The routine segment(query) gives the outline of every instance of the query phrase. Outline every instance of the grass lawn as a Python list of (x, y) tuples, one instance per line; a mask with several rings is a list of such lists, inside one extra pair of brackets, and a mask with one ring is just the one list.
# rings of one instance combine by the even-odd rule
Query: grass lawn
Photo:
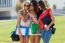
[[(11, 42), (12, 41), (10, 37), (11, 33), (15, 28), (17, 20), (0, 20), (0, 43), (7, 43), (7, 42), (10, 43), (11, 42), (11, 43), (16, 43), (16, 42)], [(50, 41), (50, 43), (65, 43), (65, 16), (57, 16), (55, 17), (55, 27), (56, 27), (56, 33), (54, 35), (53, 34)], [(43, 43), (41, 39), (41, 43)], [(17, 42), (17, 43), (19, 43)]]

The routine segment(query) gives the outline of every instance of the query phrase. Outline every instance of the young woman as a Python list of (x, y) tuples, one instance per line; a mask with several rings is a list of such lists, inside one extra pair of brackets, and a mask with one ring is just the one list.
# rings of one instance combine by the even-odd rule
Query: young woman
[(38, 36), (39, 35), (38, 32), (37, 32), (39, 28), (33, 29), (36, 30), (37, 30), (36, 33), (33, 34), (32, 32), (33, 30), (32, 31), (33, 27), (32, 24), (34, 24), (34, 23), (38, 25), (39, 24), (37, 20), (37, 13), (36, 15), (37, 9), (37, 2), (35, 1), (31, 1), (30, 4), (30, 10), (29, 14), (31, 19), (31, 23), (30, 26), (31, 24), (29, 35), (30, 35), (30, 39), (31, 43), (39, 43)]
[(25, 2), (24, 5), (24, 10), (23, 11), (21, 10), (18, 11), (18, 31), (17, 29), (18, 33), (17, 34), (19, 35), (20, 39), (20, 43), (28, 43), (29, 37), (28, 38), (29, 34), (29, 26), (30, 22), (28, 12), (29, 7), (29, 3), (27, 2)]
[[(52, 10), (50, 8), (46, 8), (45, 3), (43, 1), (39, 1), (39, 7), (43, 8), (43, 12), (42, 13), (39, 17), (40, 29), (41, 36), (44, 42), (45, 43), (49, 43), (50, 37), (51, 39), (52, 32), (52, 28), (51, 27), (53, 24), (55, 20)], [(49, 19), (51, 19), (51, 22), (49, 22)]]

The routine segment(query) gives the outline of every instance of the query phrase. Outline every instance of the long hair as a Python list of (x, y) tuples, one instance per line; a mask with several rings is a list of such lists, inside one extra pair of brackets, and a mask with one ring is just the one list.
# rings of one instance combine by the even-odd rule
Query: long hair
[(46, 7), (44, 2), (42, 1), (40, 1), (38, 2), (42, 9), (45, 10), (46, 10)]
[(32, 3), (34, 8), (34, 10), (37, 14), (37, 1), (33, 1), (29, 2)]

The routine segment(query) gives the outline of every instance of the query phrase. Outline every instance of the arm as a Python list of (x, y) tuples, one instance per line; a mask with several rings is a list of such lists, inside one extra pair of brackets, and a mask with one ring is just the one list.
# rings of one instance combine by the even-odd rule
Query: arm
[(50, 14), (51, 17), (52, 21), (48, 26), (49, 26), (50, 29), (50, 27), (54, 22), (55, 24), (55, 18), (53, 13), (51, 9)]
[(47, 10), (46, 10), (44, 11), (43, 11), (39, 18), (40, 20), (44, 18), (46, 15), (47, 14), (48, 14)]
[(20, 36), (20, 18), (21, 20), (20, 12), (18, 12), (17, 16), (18, 14), (18, 19), (17, 23), (18, 27), (18, 33)]
[(36, 18), (32, 17), (33, 21), (38, 24), (39, 24), (38, 20)]

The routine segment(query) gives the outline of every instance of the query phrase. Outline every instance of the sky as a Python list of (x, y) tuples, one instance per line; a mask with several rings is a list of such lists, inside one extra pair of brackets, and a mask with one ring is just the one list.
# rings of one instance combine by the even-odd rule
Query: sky
[[(64, 6), (65, 6), (64, 4), (65, 0), (47, 0), (51, 8), (52, 8), (52, 5), (55, 4), (56, 4), (57, 8), (58, 9), (62, 9), (63, 7)], [(17, 1), (18, 0), (12, 0), (14, 4), (13, 5), (14, 7), (15, 5)]]
[(57, 5), (57, 9), (62, 9), (63, 7), (64, 6), (65, 6), (64, 4), (65, 0), (48, 0), (49, 3), (51, 8), (52, 8), (52, 5), (55, 4)]

